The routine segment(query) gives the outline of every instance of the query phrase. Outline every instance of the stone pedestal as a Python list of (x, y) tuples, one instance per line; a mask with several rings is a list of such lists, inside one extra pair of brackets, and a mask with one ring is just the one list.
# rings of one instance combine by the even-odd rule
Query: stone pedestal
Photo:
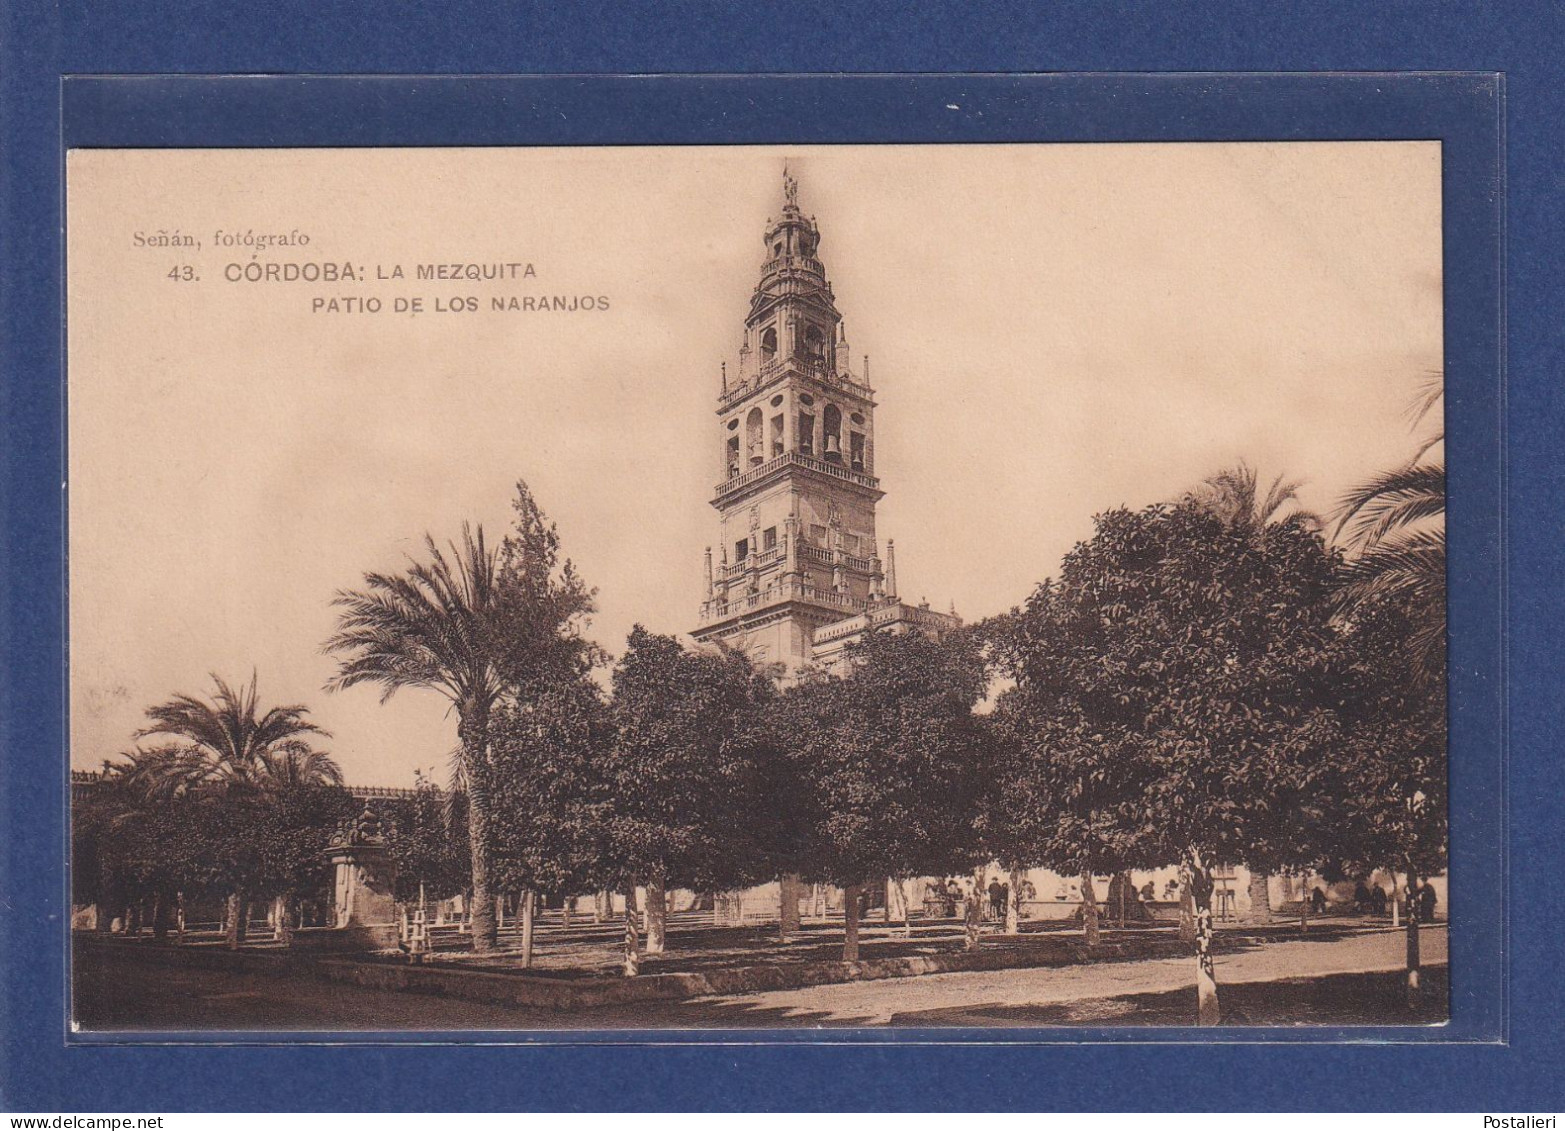
[(398, 947), (401, 932), (398, 913), (393, 893), (397, 867), (380, 839), (352, 842), (358, 838), (349, 838), (349, 843), (339, 842), (328, 849), (326, 854), (334, 870), (334, 903), (332, 927), (297, 930), (293, 937), (294, 947), (307, 950), (346, 951), (384, 950)]
[(397, 925), (397, 912), (393, 891), (396, 875), (395, 864), (382, 844), (356, 844), (328, 849), (328, 858), (334, 867), (334, 927), (339, 928), (370, 926)]

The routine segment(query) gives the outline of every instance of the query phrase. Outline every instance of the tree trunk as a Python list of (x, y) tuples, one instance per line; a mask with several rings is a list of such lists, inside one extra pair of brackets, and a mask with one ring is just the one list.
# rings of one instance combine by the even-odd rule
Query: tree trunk
[(1023, 895), (1024, 873), (1020, 870), (1012, 870), (1009, 874), (1010, 890), (1006, 903), (1005, 931), (1009, 935), (1020, 934), (1020, 914)]
[(471, 904), (472, 946), (475, 953), (490, 953), (496, 948), (497, 938), (494, 897), (491, 887), (488, 833), (490, 814), (485, 776), (488, 741), (488, 707), (470, 701), (462, 705), (459, 722), (459, 731), (467, 787), (472, 896)]
[(562, 930), (569, 930), (572, 925), (573, 904), (576, 897), (571, 895), (565, 895), (562, 900)]
[(1191, 878), (1190, 891), (1194, 909), (1196, 953), (1196, 980), (1198, 1000), (1198, 1025), (1211, 1026), (1219, 1024), (1221, 1020), (1214, 961), (1211, 949), (1213, 938), (1213, 925), (1211, 901), (1213, 885), (1210, 869), (1198, 852), (1192, 851), (1189, 869)]
[(1416, 900), (1417, 874), (1410, 862), (1408, 867), (1407, 884), (1406, 935), (1406, 978), (1407, 1000), (1410, 1009), (1417, 1009), (1421, 996), (1420, 983), (1420, 916)]
[(634, 883), (627, 883), (624, 888), (624, 941), (623, 972), (625, 976), (636, 976), (639, 972), (640, 957), (639, 952), (639, 936), (637, 923), (636, 890)]
[(843, 962), (857, 962), (859, 958), (859, 922), (861, 886), (855, 883), (844, 887), (844, 913), (845, 931), (843, 957)]
[(537, 893), (531, 889), (526, 889), (521, 896), (521, 964), (524, 969), (531, 968), (533, 961), (534, 937)]
[(1180, 941), (1193, 943), (1196, 938), (1195, 906), (1191, 891), (1191, 875), (1187, 864), (1181, 864), (1179, 875), (1179, 906), (1178, 937)]
[(1309, 913), (1310, 899), (1312, 894), (1309, 887), (1308, 874), (1301, 881), (1300, 924), (1300, 930), (1307, 933), (1309, 926)]
[(163, 892), (159, 891), (154, 897), (153, 914), (153, 936), (156, 941), (166, 941), (169, 931), (169, 912), (168, 901)]
[(291, 922), (294, 900), (289, 892), (276, 898), (274, 908), (276, 922), (274, 932), (274, 939), (285, 947), (291, 947), (293, 933)]
[(1249, 918), (1252, 923), (1259, 924), (1271, 923), (1271, 913), (1269, 899), (1269, 881), (1267, 873), (1252, 869), (1249, 877), (1248, 888), (1250, 903)]
[(182, 890), (177, 893), (176, 901), (176, 944), (181, 946), (185, 942), (186, 928), (186, 916), (184, 892)]
[(902, 937), (911, 937), (911, 918), (910, 895), (908, 889), (909, 881), (891, 878), (887, 882), (887, 903), (889, 916), (892, 902), (895, 901), (897, 919), (901, 926)]
[(1082, 903), (1081, 907), (1083, 921), (1085, 942), (1088, 947), (1096, 947), (1100, 940), (1099, 910), (1096, 899), (1093, 877), (1090, 870), (1085, 870), (1081, 873), (1080, 880)]
[(800, 915), (798, 915), (798, 900), (801, 885), (795, 870), (778, 877), (778, 942), (787, 942), (789, 936), (800, 933)]
[(237, 889), (229, 894), (226, 907), (225, 942), (229, 949), (237, 950), (244, 941), (245, 933), (243, 921), (245, 905), (242, 892)]
[(666, 945), (666, 926), (667, 896), (662, 878), (651, 878), (646, 885), (646, 953), (650, 955), (665, 953)]
[(967, 901), (964, 929), (964, 946), (966, 950), (975, 951), (980, 949), (984, 902), (986, 895), (983, 883), (986, 869), (981, 866), (976, 868), (973, 877), (973, 885)]

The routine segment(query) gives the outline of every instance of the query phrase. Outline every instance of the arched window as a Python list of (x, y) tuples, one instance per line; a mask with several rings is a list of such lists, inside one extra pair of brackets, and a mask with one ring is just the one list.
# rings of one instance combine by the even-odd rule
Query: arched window
[(763, 358), (769, 359), (777, 353), (777, 335), (775, 327), (768, 327), (761, 333), (760, 346)]
[(803, 353), (808, 357), (819, 360), (824, 358), (825, 348), (824, 336), (818, 327), (811, 325), (806, 328), (803, 337)]
[(764, 463), (763, 434), (763, 414), (759, 406), (751, 409), (746, 419), (746, 448), (749, 465), (754, 466)]
[(841, 412), (835, 405), (829, 404), (825, 408), (823, 420), (823, 445), (825, 458), (834, 462), (842, 462), (841, 431)]

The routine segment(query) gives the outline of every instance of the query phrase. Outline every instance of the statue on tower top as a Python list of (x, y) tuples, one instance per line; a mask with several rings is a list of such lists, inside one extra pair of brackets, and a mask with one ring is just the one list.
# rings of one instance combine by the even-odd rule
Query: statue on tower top
[(783, 186), (786, 208), (797, 209), (797, 202), (798, 182), (789, 172), (785, 162), (783, 173)]

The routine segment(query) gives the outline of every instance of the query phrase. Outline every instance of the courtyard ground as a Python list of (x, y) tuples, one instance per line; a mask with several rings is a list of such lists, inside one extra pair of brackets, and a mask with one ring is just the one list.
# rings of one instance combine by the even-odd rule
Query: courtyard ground
[[(566, 1012), (452, 999), (323, 982), (301, 970), (240, 973), (154, 964), (132, 946), (75, 948), (75, 1019), (84, 1030), (492, 1030), (827, 1027), (1179, 1025), (1193, 1020), (1193, 959), (1186, 957), (949, 974), (814, 986), (723, 997), (605, 1006)], [(1426, 990), (1422, 1009), (1410, 1014), (1402, 992), (1403, 934), (1377, 930), (1229, 947), (1219, 953), (1216, 966), (1228, 1025), (1295, 1025), (1432, 1024), (1446, 1019), (1446, 930), (1434, 926), (1422, 932)]]

